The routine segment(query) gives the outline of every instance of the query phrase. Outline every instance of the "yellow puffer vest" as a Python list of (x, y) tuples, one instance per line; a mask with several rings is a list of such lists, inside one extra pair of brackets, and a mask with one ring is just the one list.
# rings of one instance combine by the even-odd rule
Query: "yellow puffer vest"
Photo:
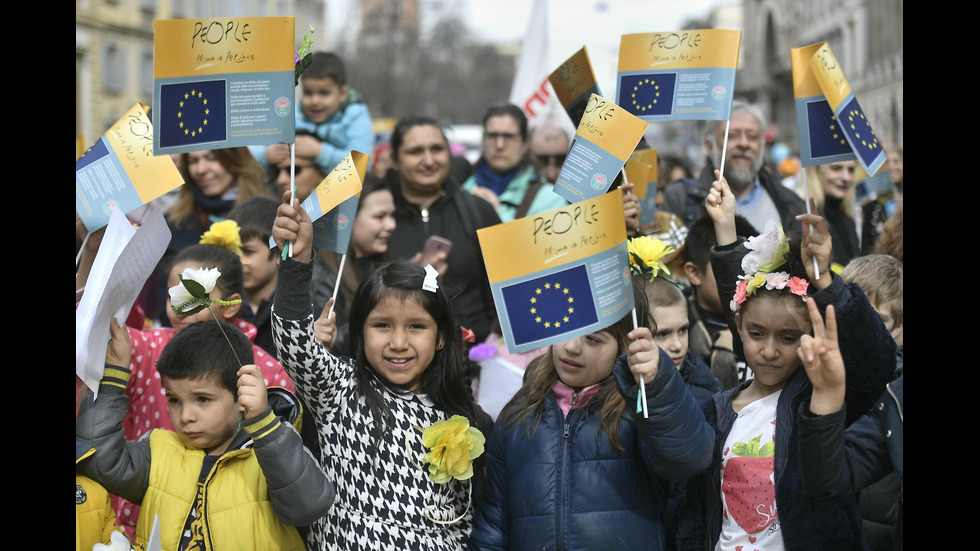
[[(252, 450), (247, 448), (225, 452), (206, 479), (204, 493), (204, 536), (208, 549), (214, 551), (234, 551), (305, 550), (305, 545), (296, 528), (285, 524), (279, 520), (270, 501), (265, 477)], [(178, 435), (171, 431), (155, 430), (149, 435), (152, 460), (148, 487), (143, 500), (136, 531), (136, 544), (139, 549), (144, 549), (151, 533), (155, 514), (160, 516), (160, 526), (162, 549), (177, 549), (185, 523), (195, 499), (197, 484), (187, 482), (198, 479), (205, 455), (203, 450), (186, 447)]]

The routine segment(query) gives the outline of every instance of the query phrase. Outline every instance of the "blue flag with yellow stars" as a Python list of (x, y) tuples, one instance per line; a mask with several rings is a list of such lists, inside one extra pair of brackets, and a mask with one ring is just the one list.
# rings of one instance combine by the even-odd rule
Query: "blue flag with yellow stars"
[(672, 112), (675, 82), (677, 77), (676, 73), (647, 73), (649, 74), (622, 75), (620, 82), (618, 104), (631, 113), (639, 117), (648, 116), (670, 116)]
[(832, 111), (827, 100), (820, 98), (811, 98), (802, 105), (803, 115), (798, 119), (800, 123), (801, 161), (804, 166), (808, 166), (855, 159), (855, 155), (851, 149), (840, 123)]
[(596, 323), (598, 318), (586, 266), (578, 265), (562, 271), (501, 288), (502, 295), (513, 333), (515, 342), (518, 346), (546, 339), (555, 335), (567, 333)]
[[(805, 47), (791, 49), (791, 56), (795, 99), (800, 135), (802, 165), (807, 166), (857, 159), (869, 175), (874, 175), (884, 164), (886, 156), (854, 94), (835, 56), (825, 41)], [(842, 151), (845, 144), (850, 151)], [(820, 104), (825, 101), (826, 109)]]
[(159, 121), (158, 128), (160, 148), (167, 148), (223, 142), (227, 141), (226, 102), (226, 80), (213, 80), (165, 84), (160, 87)]
[(849, 101), (844, 102), (836, 117), (840, 128), (850, 144), (852, 150), (859, 158), (863, 166), (868, 170), (869, 174), (874, 174), (884, 162), (886, 156), (878, 140), (858, 102), (856, 97), (852, 96)]

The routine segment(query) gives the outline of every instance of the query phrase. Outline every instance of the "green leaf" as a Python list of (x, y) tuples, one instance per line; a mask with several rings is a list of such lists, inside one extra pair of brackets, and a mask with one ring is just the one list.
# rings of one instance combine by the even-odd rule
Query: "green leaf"
[(768, 442), (759, 449), (759, 453), (758, 457), (774, 457), (774, 442)]
[(201, 284), (191, 279), (184, 279), (182, 275), (179, 275), (179, 279), (187, 291), (195, 298), (206, 301), (210, 298)]
[[(772, 456), (772, 452), (768, 455), (761, 455), (759, 445), (762, 434), (753, 439), (747, 443), (736, 442), (733, 446), (733, 453), (740, 457), (765, 457)], [(771, 446), (771, 441), (765, 445), (767, 446)]]
[[(195, 314), (203, 310), (207, 306), (204, 304), (198, 303), (187, 303), (182, 305), (176, 306), (172, 306), (173, 311), (179, 316), (183, 317)], [(187, 309), (192, 304), (197, 304), (193, 308)]]
[(295, 69), (295, 82), (294, 86), (298, 86), (300, 75), (311, 65), (313, 56), (311, 52), (302, 58), (300, 62), (296, 64)]

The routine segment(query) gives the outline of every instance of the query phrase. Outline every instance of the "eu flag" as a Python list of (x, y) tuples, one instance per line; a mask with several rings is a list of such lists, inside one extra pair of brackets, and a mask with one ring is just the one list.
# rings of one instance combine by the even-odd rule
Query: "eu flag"
[(833, 113), (827, 100), (821, 99), (807, 102), (806, 107), (806, 120), (807, 126), (806, 131), (809, 138), (809, 156), (816, 164), (820, 164), (820, 159), (835, 156), (853, 154), (839, 122)]
[(856, 97), (852, 97), (844, 106), (837, 118), (840, 123), (840, 127), (846, 135), (853, 151), (860, 159), (862, 164), (870, 174), (874, 174), (884, 162), (885, 155), (870, 125), (858, 103)]
[(620, 83), (618, 105), (633, 114), (640, 117), (649, 116), (664, 116), (671, 115), (673, 107), (672, 103), (677, 73), (649, 73), (647, 74), (623, 75)]
[(597, 322), (598, 318), (586, 266), (578, 265), (569, 269), (501, 288), (506, 313), (510, 322), (516, 346), (522, 345), (576, 330)]
[(226, 80), (219, 80), (187, 82), (160, 85), (160, 115), (158, 128), (160, 148), (168, 148), (209, 143), (224, 143), (227, 139), (227, 123)]

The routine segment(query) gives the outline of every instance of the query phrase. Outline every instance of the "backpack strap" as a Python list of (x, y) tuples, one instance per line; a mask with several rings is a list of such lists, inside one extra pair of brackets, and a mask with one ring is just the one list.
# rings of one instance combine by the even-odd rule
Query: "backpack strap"
[(534, 199), (544, 183), (541, 179), (537, 179), (530, 183), (526, 191), (522, 200), (515, 213), (515, 220), (526, 216)]

